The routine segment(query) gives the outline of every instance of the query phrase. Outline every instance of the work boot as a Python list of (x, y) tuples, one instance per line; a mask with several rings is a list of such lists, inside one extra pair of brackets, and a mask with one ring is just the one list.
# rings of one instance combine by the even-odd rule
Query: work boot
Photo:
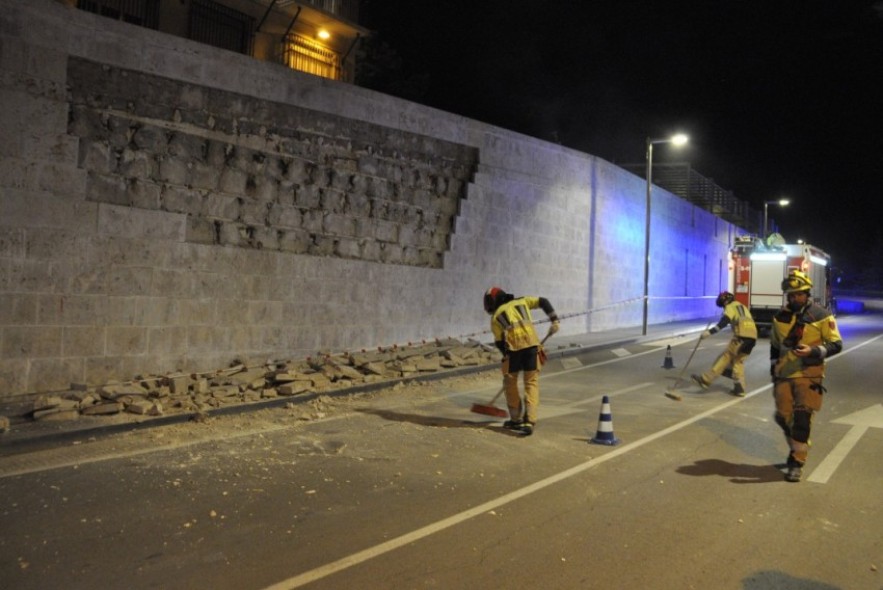
[(533, 434), (535, 424), (530, 422), (524, 422), (521, 427), (520, 430), (523, 436), (529, 436)]
[(731, 379), (733, 378), (732, 368), (728, 367), (722, 372), (722, 376), (726, 378)]
[(503, 423), (503, 428), (511, 430), (521, 430), (524, 424), (523, 420), (513, 420), (509, 419)]
[(741, 397), (745, 397), (746, 393), (742, 385), (738, 382), (734, 384), (733, 388), (730, 393), (735, 396)]
[(704, 390), (709, 388), (709, 384), (704, 381), (700, 375), (695, 374), (691, 374), (691, 380), (696, 384), (700, 386)]
[(789, 482), (800, 482), (802, 475), (802, 466), (795, 463), (793, 463), (788, 465), (786, 473), (784, 479)]

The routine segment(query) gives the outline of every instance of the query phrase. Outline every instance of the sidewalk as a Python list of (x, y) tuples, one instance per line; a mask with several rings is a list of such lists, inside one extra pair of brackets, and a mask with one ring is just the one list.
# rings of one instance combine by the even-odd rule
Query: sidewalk
[[(78, 419), (61, 421), (32, 421), (14, 422), (8, 432), (0, 434), (0, 457), (28, 449), (58, 445), (90, 437), (183, 423), (199, 418), (241, 414), (260, 410), (285, 407), (291, 404), (303, 404), (321, 396), (336, 397), (388, 388), (399, 382), (430, 381), (449, 378), (496, 369), (495, 365), (488, 364), (444, 370), (416, 377), (407, 377), (396, 380), (388, 380), (351, 387), (250, 402), (236, 403), (200, 412), (186, 412), (152, 417), (125, 413), (112, 416), (82, 416)], [(558, 335), (546, 345), (549, 360), (573, 356), (597, 349), (610, 348), (692, 334), (704, 330), (707, 322), (699, 319), (648, 326), (646, 337), (639, 326), (591, 333)]]

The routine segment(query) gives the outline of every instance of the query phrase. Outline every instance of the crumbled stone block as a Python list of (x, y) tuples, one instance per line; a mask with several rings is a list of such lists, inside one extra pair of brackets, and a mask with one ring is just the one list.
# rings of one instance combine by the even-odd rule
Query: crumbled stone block
[(283, 373), (278, 373), (273, 376), (273, 381), (276, 383), (285, 383), (297, 380), (303, 378), (303, 375), (296, 372), (281, 372)]
[(84, 415), (107, 415), (116, 414), (122, 412), (124, 408), (122, 403), (115, 401), (108, 401), (110, 402), (99, 403), (85, 408), (81, 408), (80, 413)]
[(228, 398), (233, 396), (237, 396), (240, 392), (239, 387), (234, 385), (230, 385), (213, 389), (211, 392), (211, 397), (218, 399)]
[(433, 357), (431, 358), (425, 358), (417, 361), (416, 365), (419, 372), (435, 372), (440, 370), (441, 366), (438, 357)]
[(116, 384), (112, 385), (106, 385), (99, 388), (98, 392), (104, 399), (113, 400), (125, 396), (133, 396), (138, 397), (147, 395), (148, 391), (138, 384)]
[(350, 380), (361, 381), (364, 375), (358, 370), (352, 367), (345, 365), (335, 365), (340, 378), (344, 378)]
[(53, 408), (43, 410), (35, 411), (33, 415), (34, 419), (38, 421), (60, 421), (75, 420), (79, 418), (80, 412), (76, 409), (69, 409)]
[(11, 426), (9, 418), (5, 416), (0, 416), (0, 435), (9, 431)]
[(163, 407), (161, 403), (153, 400), (138, 400), (124, 407), (126, 412), (141, 415), (146, 415), (157, 416), (163, 414)]
[(60, 396), (38, 395), (33, 402), (33, 411), (40, 411), (57, 408), (61, 405), (63, 400)]
[(313, 384), (311, 380), (296, 380), (279, 386), (276, 389), (279, 395), (288, 396), (306, 392), (311, 390)]
[(81, 397), (78, 402), (78, 408), (81, 410), (92, 406), (98, 403), (100, 403), (102, 398), (96, 393), (91, 393)]
[(332, 382), (327, 376), (321, 373), (315, 373), (309, 375), (310, 383), (317, 389), (323, 389), (327, 388), (331, 386)]
[(375, 375), (373, 376), (382, 375), (386, 372), (386, 368), (383, 363), (377, 362), (369, 362), (359, 366), (361, 369), (365, 371), (370, 374), (368, 376)]
[(178, 375), (176, 376), (168, 377), (166, 383), (172, 393), (184, 393), (188, 391), (192, 381), (189, 375)]

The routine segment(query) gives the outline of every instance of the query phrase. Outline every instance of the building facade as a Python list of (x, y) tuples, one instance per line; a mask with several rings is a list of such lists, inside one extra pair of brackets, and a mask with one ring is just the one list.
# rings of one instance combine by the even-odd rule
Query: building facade
[(283, 64), (293, 69), (333, 80), (352, 82), (354, 78), (357, 42), (368, 31), (358, 26), (358, 0), (57, 0), (66, 5), (109, 18), (167, 33), (267, 61)]

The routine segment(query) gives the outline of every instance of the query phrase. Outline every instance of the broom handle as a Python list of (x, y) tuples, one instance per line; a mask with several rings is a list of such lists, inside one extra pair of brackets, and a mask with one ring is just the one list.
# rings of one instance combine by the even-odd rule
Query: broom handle
[[(683, 376), (691, 362), (702, 340), (699, 336), (687, 362), (682, 369), (680, 373), (676, 382), (675, 387), (680, 384)], [(705, 329), (707, 331), (710, 327), (713, 321), (712, 319), (707, 325)]]

